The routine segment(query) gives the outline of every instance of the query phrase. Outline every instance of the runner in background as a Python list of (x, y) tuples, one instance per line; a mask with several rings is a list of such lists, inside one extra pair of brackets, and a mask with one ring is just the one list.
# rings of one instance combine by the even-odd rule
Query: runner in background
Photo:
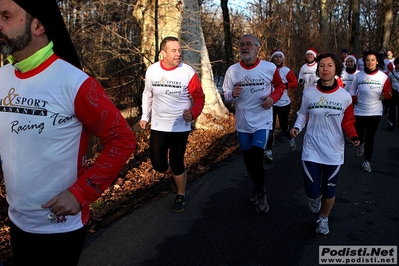
[(145, 87), (142, 96), (142, 117), (139, 123), (141, 128), (145, 129), (151, 118), (150, 149), (150, 159), (154, 169), (158, 172), (163, 173), (167, 175), (172, 174), (177, 188), (177, 193), (171, 212), (181, 212), (185, 210), (187, 203), (186, 195), (187, 173), (184, 163), (184, 158), (188, 137), (191, 130), (191, 121), (195, 119), (200, 115), (204, 105), (204, 96), (200, 80), (194, 69), (190, 66), (182, 62), (182, 51), (179, 39), (175, 37), (169, 36), (163, 39), (160, 45), (160, 52), (162, 56), (162, 60), (155, 63), (148, 67), (145, 77)]
[(348, 91), (351, 84), (353, 80), (355, 75), (360, 71), (358, 69), (357, 71), (356, 63), (357, 61), (355, 55), (348, 55), (345, 60), (345, 65), (346, 65), (345, 69), (343, 69), (341, 76), (342, 84), (343, 82), (343, 87)]
[[(264, 151), (269, 133), (272, 129), (273, 119), (272, 107), (282, 96), (286, 87), (281, 78), (276, 66), (272, 63), (259, 59), (258, 55), (260, 48), (259, 40), (254, 36), (250, 34), (246, 34), (240, 40), (239, 45), (240, 49), (241, 61), (229, 67), (226, 73), (223, 85), (223, 89), (225, 100), (230, 103), (235, 102), (235, 109), (236, 127), (240, 148), (242, 152), (245, 166), (253, 183), (254, 187), (249, 203), (257, 206), (257, 212), (262, 213), (266, 213), (269, 209), (269, 205), (267, 199), (265, 184), (265, 171), (263, 163)], [(271, 90), (273, 85), (274, 91)]]
[(399, 57), (394, 60), (394, 67), (393, 71), (388, 74), (392, 89), (392, 96), (391, 100), (388, 101), (389, 108), (388, 119), (388, 124), (387, 128), (390, 132), (391, 131), (398, 125), (399, 125), (399, 118), (398, 114), (399, 110)]
[(309, 48), (306, 52), (306, 63), (301, 66), (298, 76), (298, 82), (299, 84), (303, 84), (303, 90), (306, 90), (311, 87), (315, 86), (318, 78), (316, 75), (317, 64), (315, 60), (317, 56), (317, 50), (313, 48)]
[(386, 74), (378, 69), (385, 64), (377, 52), (369, 51), (364, 53), (363, 59), (365, 63), (365, 69), (356, 74), (352, 83), (349, 89), (350, 94), (352, 95), (354, 107), (354, 112), (356, 120), (355, 127), (360, 139), (360, 145), (356, 149), (356, 156), (364, 158), (361, 168), (362, 171), (367, 172), (371, 172), (371, 161), (374, 148), (374, 141), (375, 135), (380, 124), (383, 113), (383, 108), (382, 101), (391, 99), (392, 92), (390, 82)]
[(298, 83), (297, 79), (295, 75), (291, 69), (283, 65), (284, 60), (285, 56), (281, 49), (275, 49), (271, 52), (270, 61), (276, 65), (282, 80), (284, 82), (285, 86), (284, 94), (282, 96), (280, 100), (273, 105), (273, 130), (270, 131), (269, 136), (266, 147), (265, 154), (266, 159), (273, 162), (273, 157), (272, 150), (274, 143), (274, 134), (276, 123), (277, 117), (278, 117), (280, 128), (283, 133), (287, 136), (291, 151), (295, 150), (296, 146), (295, 139), (291, 137), (289, 129), (289, 117), (291, 109), (291, 101), (287, 91), (290, 89), (294, 89), (298, 87)]

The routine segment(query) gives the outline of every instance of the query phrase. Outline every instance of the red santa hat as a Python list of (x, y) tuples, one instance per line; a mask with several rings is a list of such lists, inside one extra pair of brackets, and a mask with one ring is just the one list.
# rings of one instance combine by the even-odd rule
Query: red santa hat
[(313, 54), (315, 58), (316, 56), (317, 58), (317, 54), (318, 54), (315, 48), (309, 48), (306, 52), (306, 54), (304, 55), (311, 53), (309, 54)]
[(284, 54), (281, 49), (277, 48), (273, 50), (272, 51), (270, 57), (270, 61), (272, 61), (272, 58), (277, 55), (281, 55), (283, 60), (284, 60), (285, 57)]
[(355, 65), (357, 61), (356, 56), (351, 54), (352, 55), (348, 55), (345, 59), (345, 64), (346, 62), (346, 61), (349, 57), (350, 58), (354, 61)]

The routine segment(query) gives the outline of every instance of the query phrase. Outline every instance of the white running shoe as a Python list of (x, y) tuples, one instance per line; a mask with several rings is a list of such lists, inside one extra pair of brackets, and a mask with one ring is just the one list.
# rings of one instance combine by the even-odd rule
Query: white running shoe
[(308, 204), (310, 212), (314, 213), (318, 213), (320, 211), (321, 205), (321, 201), (322, 195), (319, 195), (319, 197), (315, 199), (309, 199), (309, 204)]
[(266, 194), (258, 194), (258, 197), (259, 201), (257, 205), (257, 212), (260, 213), (265, 213), (269, 211), (269, 205), (267, 201), (267, 198)]
[(266, 150), (264, 154), (265, 154), (266, 159), (269, 161), (273, 161), (273, 159), (272, 150)]
[(364, 161), (362, 165), (362, 171), (370, 173), (371, 171), (371, 167), (370, 162), (366, 161)]
[(317, 221), (318, 227), (317, 225), (316, 233), (326, 235), (329, 233), (328, 217), (325, 217), (319, 216), (319, 219)]
[(291, 151), (294, 151), (296, 148), (296, 142), (294, 138), (293, 138), (289, 140), (289, 144), (290, 144)]

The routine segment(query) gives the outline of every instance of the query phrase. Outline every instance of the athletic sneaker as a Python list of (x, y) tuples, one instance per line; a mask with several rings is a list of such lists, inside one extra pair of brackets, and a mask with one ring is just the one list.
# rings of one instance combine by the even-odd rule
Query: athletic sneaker
[(319, 216), (319, 219), (317, 221), (318, 227), (317, 225), (316, 233), (326, 235), (329, 233), (328, 217), (325, 217)]
[(257, 212), (260, 213), (264, 213), (268, 212), (269, 208), (268, 201), (267, 203), (267, 198), (266, 194), (259, 194), (258, 197), (259, 201), (257, 207)]
[(367, 172), (371, 172), (371, 167), (370, 162), (366, 161), (364, 161), (362, 165), (362, 171)]
[(253, 189), (252, 193), (248, 201), (248, 204), (253, 205), (257, 205), (259, 201), (258, 199), (258, 195), (256, 189)]
[(265, 154), (266, 159), (269, 161), (273, 161), (273, 159), (272, 150), (266, 150), (264, 154)]
[(363, 156), (364, 152), (364, 143), (362, 144), (358, 146), (357, 145), (355, 150), (356, 152), (356, 156), (359, 157)]
[(296, 142), (294, 138), (293, 138), (289, 140), (289, 144), (290, 144), (291, 151), (294, 151), (296, 148)]
[(175, 201), (171, 210), (173, 212), (182, 212), (185, 208), (187, 204), (187, 203), (186, 199), (184, 195), (179, 195), (179, 193), (176, 197)]
[(319, 195), (319, 197), (315, 199), (309, 199), (309, 204), (308, 204), (310, 212), (314, 213), (318, 213), (320, 211), (321, 205), (321, 201), (322, 195)]

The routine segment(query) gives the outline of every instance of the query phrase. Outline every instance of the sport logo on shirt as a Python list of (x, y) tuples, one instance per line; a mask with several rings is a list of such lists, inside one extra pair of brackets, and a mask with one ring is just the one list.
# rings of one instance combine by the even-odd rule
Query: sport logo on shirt
[(28, 98), (20, 96), (19, 94), (15, 92), (15, 88), (11, 88), (9, 91), (7, 96), (1, 98), (0, 107), (0, 112), (4, 112), (17, 113), (32, 115), (41, 116), (47, 116), (47, 111), (46, 107), (47, 101), (32, 98)]
[(258, 86), (263, 86), (265, 84), (265, 80), (261, 78), (254, 79), (250, 79), (247, 75), (241, 83), (242, 88), (243, 87)]
[(161, 87), (176, 88), (180, 89), (182, 86), (182, 82), (178, 81), (170, 81), (168, 80), (164, 77), (163, 77), (158, 81), (153, 81), (151, 82), (152, 86), (157, 87)]
[(320, 97), (319, 101), (311, 103), (308, 104), (308, 109), (322, 108), (327, 109), (339, 110), (343, 110), (344, 109), (342, 105), (343, 104), (339, 102), (329, 101), (322, 96), (323, 97)]

